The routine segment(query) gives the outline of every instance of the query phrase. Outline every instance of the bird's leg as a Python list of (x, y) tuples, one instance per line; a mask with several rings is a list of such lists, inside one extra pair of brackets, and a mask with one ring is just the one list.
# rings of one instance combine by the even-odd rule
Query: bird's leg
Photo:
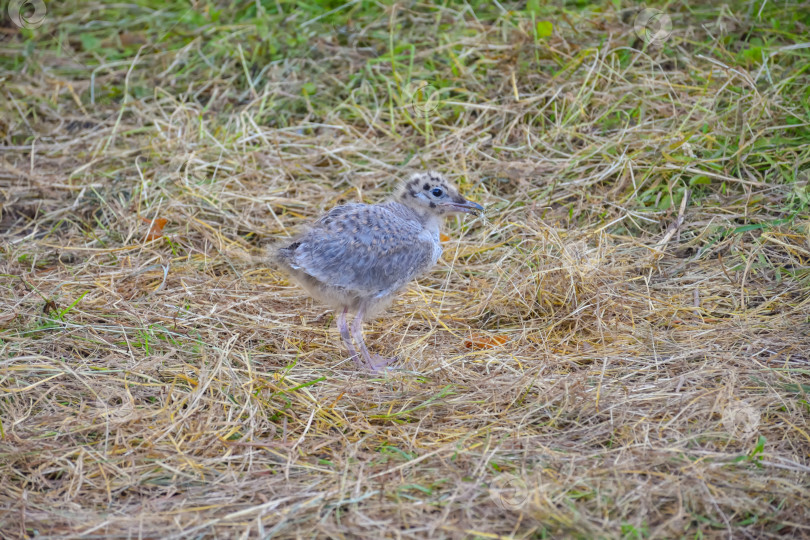
[(348, 308), (344, 308), (338, 317), (337, 324), (342, 339), (353, 361), (360, 367), (365, 367), (352, 342), (350, 331), (346, 319)]
[(373, 363), (371, 359), (367, 348), (365, 344), (362, 332), (363, 314), (363, 308), (360, 308), (351, 326), (351, 331), (368, 366), (373, 368)]
[(352, 324), (352, 333), (368, 366), (374, 372), (382, 371), (387, 365), (397, 360), (397, 358), (384, 358), (377, 355), (371, 356), (365, 344), (362, 331), (362, 327), (364, 310), (361, 306)]

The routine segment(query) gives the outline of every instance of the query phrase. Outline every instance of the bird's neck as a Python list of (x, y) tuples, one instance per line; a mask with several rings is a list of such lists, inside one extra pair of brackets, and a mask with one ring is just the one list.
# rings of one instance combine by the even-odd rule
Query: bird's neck
[[(425, 229), (429, 231), (434, 235), (438, 235), (441, 230), (444, 221), (442, 217), (428, 212), (420, 216), (420, 221)], [(418, 215), (417, 211), (413, 212)]]
[(426, 229), (437, 234), (441, 230), (443, 222), (443, 217), (438, 215), (423, 208), (411, 206), (398, 201), (392, 201), (387, 204), (398, 207), (395, 211), (403, 217), (412, 220), (417, 221)]

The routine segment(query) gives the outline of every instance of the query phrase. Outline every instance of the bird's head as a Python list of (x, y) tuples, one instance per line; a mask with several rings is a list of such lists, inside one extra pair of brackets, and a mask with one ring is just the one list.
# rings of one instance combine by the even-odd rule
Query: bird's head
[(459, 194), (458, 190), (439, 173), (434, 171), (413, 174), (405, 183), (398, 196), (398, 201), (423, 215), (433, 215), (439, 217), (453, 213), (476, 213), (484, 210), (481, 205), (467, 200)]

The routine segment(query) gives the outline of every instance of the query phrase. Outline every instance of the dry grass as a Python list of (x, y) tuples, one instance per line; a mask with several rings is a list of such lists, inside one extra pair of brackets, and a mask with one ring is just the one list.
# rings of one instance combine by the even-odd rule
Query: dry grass
[[(810, 536), (809, 330), (810, 250), (807, 180), (810, 134), (806, 101), (808, 49), (784, 49), (807, 32), (807, 18), (796, 5), (740, 4), (702, 12), (672, 3), (673, 36), (649, 47), (635, 37), (629, 15), (607, 4), (586, 11), (544, 7), (534, 17), (554, 22), (553, 37), (535, 32), (530, 13), (477, 3), (462, 9), (401, 5), (395, 10), (360, 1), (322, 20), (304, 10), (255, 14), (255, 2), (224, 10), (212, 24), (213, 6), (192, 21), (184, 4), (153, 12), (142, 6), (104, 7), (64, 2), (34, 32), (2, 27), (0, 189), (0, 529), (4, 537), (43, 537), (626, 538)], [(484, 218), (450, 222), (444, 256), (431, 274), (418, 281), (368, 331), (372, 349), (400, 354), (399, 368), (381, 377), (358, 372), (342, 351), (332, 315), (265, 263), (266, 247), (340, 200), (380, 200), (407, 171), (427, 167), (441, 170), (488, 209)], [(440, 92), (438, 106), (413, 107), (404, 87), (427, 80)], [(752, 34), (761, 40), (761, 58), (748, 58)], [(471, 340), (503, 339), (492, 348), (464, 346)], [(148, 233), (156, 218), (168, 220), (162, 235)]]

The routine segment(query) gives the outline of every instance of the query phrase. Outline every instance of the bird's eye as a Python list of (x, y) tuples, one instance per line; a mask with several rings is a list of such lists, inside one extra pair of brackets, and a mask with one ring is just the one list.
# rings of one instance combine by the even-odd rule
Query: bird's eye
[(431, 192), (433, 196), (437, 197), (441, 197), (443, 194), (443, 190), (439, 188), (434, 188)]

